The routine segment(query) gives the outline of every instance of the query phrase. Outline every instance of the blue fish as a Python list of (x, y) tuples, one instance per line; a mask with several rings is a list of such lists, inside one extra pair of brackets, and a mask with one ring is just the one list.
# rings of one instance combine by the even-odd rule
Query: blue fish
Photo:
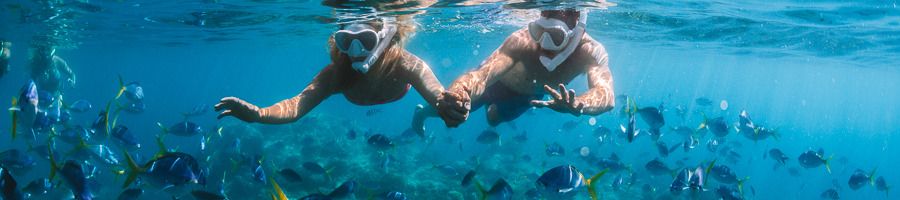
[(25, 195), (31, 197), (35, 197), (49, 193), (54, 187), (54, 186), (48, 178), (40, 178), (31, 182), (23, 188), (22, 189)]
[(144, 190), (140, 188), (132, 188), (122, 191), (120, 194), (117, 198), (117, 200), (137, 200), (144, 192)]
[(57, 172), (58, 170), (62, 177), (62, 178), (71, 190), (73, 194), (75, 199), (80, 200), (89, 200), (94, 198), (90, 188), (91, 184), (89, 184), (88, 180), (88, 176), (84, 172), (84, 170), (81, 164), (75, 161), (71, 160), (66, 161), (61, 169), (51, 157), (51, 168), (50, 179), (52, 180)]
[(136, 164), (130, 155), (126, 153), (126, 159), (128, 163), (128, 174), (125, 182), (123, 188), (127, 187), (137, 179), (138, 175), (142, 175), (145, 181), (151, 185), (157, 187), (164, 189), (189, 184), (196, 184), (205, 185), (206, 181), (205, 172), (200, 166), (195, 158), (188, 154), (177, 152), (166, 152), (155, 158), (140, 166)]
[(84, 113), (90, 111), (93, 107), (92, 103), (86, 100), (78, 100), (67, 106), (67, 110), (68, 110), (75, 113)]
[(188, 137), (204, 133), (204, 130), (198, 124), (191, 122), (187, 121), (183, 121), (173, 125), (168, 128), (164, 127), (160, 122), (156, 124), (162, 129), (164, 133), (170, 133), (179, 136)]
[(131, 133), (127, 127), (123, 125), (116, 125), (112, 130), (111, 134), (117, 143), (124, 148), (130, 151), (133, 151), (142, 147), (137, 137)]
[(0, 167), (0, 197), (5, 200), (23, 200), (26, 198), (18, 188), (16, 180), (12, 176), (9, 169)]
[(28, 170), (33, 167), (37, 165), (36, 160), (30, 155), (26, 153), (16, 149), (10, 149), (0, 153), (0, 166), (5, 168), (23, 172)]
[(482, 200), (508, 200), (512, 199), (513, 191), (510, 185), (503, 179), (498, 179), (495, 183), (489, 190), (485, 190), (480, 183), (476, 182), (476, 187), (478, 190)]
[(256, 155), (253, 160), (251, 169), (253, 170), (253, 179), (262, 183), (265, 183), (267, 179), (266, 178), (265, 171), (262, 166), (263, 160), (262, 156), (258, 155)]
[(540, 176), (536, 182), (539, 191), (546, 195), (544, 196), (559, 197), (573, 195), (575, 190), (582, 187), (586, 187), (588, 192), (592, 199), (596, 199), (597, 197), (596, 190), (594, 189), (592, 184), (606, 173), (608, 169), (603, 170), (590, 178), (586, 179), (583, 174), (571, 165), (562, 165), (550, 169)]
[(548, 145), (546, 145), (545, 151), (548, 156), (565, 156), (565, 150), (563, 146), (556, 142), (553, 143)]

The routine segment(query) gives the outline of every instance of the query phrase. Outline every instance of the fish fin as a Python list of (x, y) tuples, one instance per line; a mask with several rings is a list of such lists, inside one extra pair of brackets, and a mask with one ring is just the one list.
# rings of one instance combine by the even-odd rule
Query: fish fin
[(479, 199), (482, 200), (486, 200), (487, 198), (487, 192), (484, 188), (479, 181), (474, 181), (474, 183), (476, 187), (477, 191), (479, 195)]
[(609, 171), (609, 169), (604, 169), (593, 176), (587, 180), (585, 182), (588, 192), (592, 200), (597, 200), (598, 198), (597, 193), (595, 189), (593, 184)]
[(113, 101), (110, 101), (105, 108), (105, 118), (106, 120), (105, 125), (106, 137), (109, 137), (111, 128), (110, 127), (110, 117), (109, 119), (110, 113), (110, 109), (113, 103)]
[(18, 108), (18, 100), (15, 96), (12, 99), (12, 106), (9, 110), (11, 114), (11, 119), (12, 123), (11, 126), (11, 136), (12, 140), (15, 140), (17, 135), (18, 116), (16, 114), (17, 111), (20, 111), (20, 108)]
[(117, 94), (114, 99), (117, 100), (123, 95), (125, 90), (126, 90), (126, 86), (125, 85), (122, 77), (120, 73), (118, 76), (118, 79), (119, 89), (117, 93)]
[(137, 179), (138, 174), (145, 172), (146, 170), (141, 167), (137, 165), (133, 159), (127, 151), (123, 151), (124, 154), (126, 158), (128, 170), (126, 170), (126, 174), (127, 174), (125, 181), (122, 187), (122, 188), (126, 188)]
[(833, 155), (828, 158), (823, 160), (823, 162), (826, 168), (828, 174), (831, 174), (832, 173), (831, 168), (829, 162), (830, 164), (830, 161), (833, 157)]
[(273, 190), (272, 196), (274, 200), (288, 200), (282, 189), (272, 177), (270, 175), (269, 180), (273, 186)]
[(52, 146), (48, 145), (49, 158), (50, 166), (49, 178), (47, 178), (51, 181), (55, 178), (56, 172), (57, 174), (58, 165), (55, 160), (53, 152)]

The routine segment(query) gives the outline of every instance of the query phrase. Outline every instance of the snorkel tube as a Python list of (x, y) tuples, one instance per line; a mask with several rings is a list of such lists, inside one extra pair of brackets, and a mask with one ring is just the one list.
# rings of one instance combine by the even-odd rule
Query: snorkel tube
[(376, 47), (359, 67), (354, 66), (354, 68), (364, 74), (368, 72), (371, 67), (381, 56), (391, 41), (397, 31), (396, 25), (392, 24), (393, 20), (384, 19), (384, 27), (381, 33), (383, 37), (377, 45)]

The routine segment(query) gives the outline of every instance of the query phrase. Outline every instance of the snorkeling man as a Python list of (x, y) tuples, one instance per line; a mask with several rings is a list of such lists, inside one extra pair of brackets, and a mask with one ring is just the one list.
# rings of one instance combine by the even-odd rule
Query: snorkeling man
[(3, 39), (0, 39), (0, 78), (1, 78), (7, 73), (10, 71), (10, 67), (9, 62), (11, 55), (10, 49), (12, 45), (12, 43)]
[(62, 58), (56, 55), (56, 48), (49, 46), (37, 46), (31, 61), (31, 77), (35, 82), (39, 90), (50, 92), (52, 94), (56, 95), (60, 94), (65, 87), (74, 87), (76, 81), (76, 77), (72, 70)]
[[(456, 80), (439, 96), (435, 110), (448, 127), (456, 127), (467, 119), (471, 111), (482, 106), (487, 106), (487, 122), (492, 126), (515, 119), (532, 107), (549, 108), (561, 113), (568, 113), (576, 116), (585, 115), (598, 115), (611, 110), (614, 106), (613, 80), (608, 65), (608, 56), (604, 47), (585, 32), (586, 13), (575, 9), (566, 8), (561, 10), (542, 10), (540, 18), (514, 33), (474, 71), (468, 72)], [(578, 97), (573, 89), (567, 89), (565, 85), (581, 74), (586, 74), (589, 90)], [(427, 107), (421, 107), (413, 121), (413, 129), (424, 131), (421, 121), (435, 111), (429, 111)], [(541, 99), (548, 93), (552, 98), (548, 100)]]
[(309, 112), (330, 95), (341, 93), (351, 102), (358, 105), (377, 105), (395, 101), (403, 97), (412, 86), (430, 105), (434, 105), (444, 88), (425, 62), (405, 49), (404, 42), (412, 30), (406, 23), (400, 24), (394, 18), (384, 17), (378, 19), (370, 19), (341, 25), (341, 29), (333, 34), (329, 40), (331, 63), (319, 72), (304, 90), (297, 95), (266, 108), (261, 108), (235, 97), (224, 97), (215, 107), (216, 111), (221, 111), (219, 118), (231, 116), (247, 122), (256, 122), (268, 124), (280, 124), (294, 122)]

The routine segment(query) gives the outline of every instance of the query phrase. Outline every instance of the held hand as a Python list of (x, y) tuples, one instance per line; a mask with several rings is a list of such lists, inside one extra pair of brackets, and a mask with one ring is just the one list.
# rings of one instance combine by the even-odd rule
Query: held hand
[(567, 90), (564, 84), (559, 84), (559, 90), (555, 90), (549, 86), (545, 84), (544, 88), (552, 97), (552, 99), (547, 101), (538, 100), (534, 100), (530, 103), (535, 107), (542, 108), (547, 107), (552, 109), (558, 112), (575, 114), (573, 115), (580, 116), (585, 105), (576, 99), (575, 91), (571, 89)]
[(457, 127), (467, 119), (471, 108), (471, 99), (467, 92), (452, 92), (448, 90), (442, 93), (438, 96), (436, 108), (438, 113), (448, 127)]
[(220, 113), (217, 118), (221, 119), (227, 116), (232, 116), (246, 122), (256, 122), (260, 119), (259, 109), (258, 107), (245, 101), (235, 97), (226, 97), (221, 99), (219, 103), (215, 105), (215, 110)]

